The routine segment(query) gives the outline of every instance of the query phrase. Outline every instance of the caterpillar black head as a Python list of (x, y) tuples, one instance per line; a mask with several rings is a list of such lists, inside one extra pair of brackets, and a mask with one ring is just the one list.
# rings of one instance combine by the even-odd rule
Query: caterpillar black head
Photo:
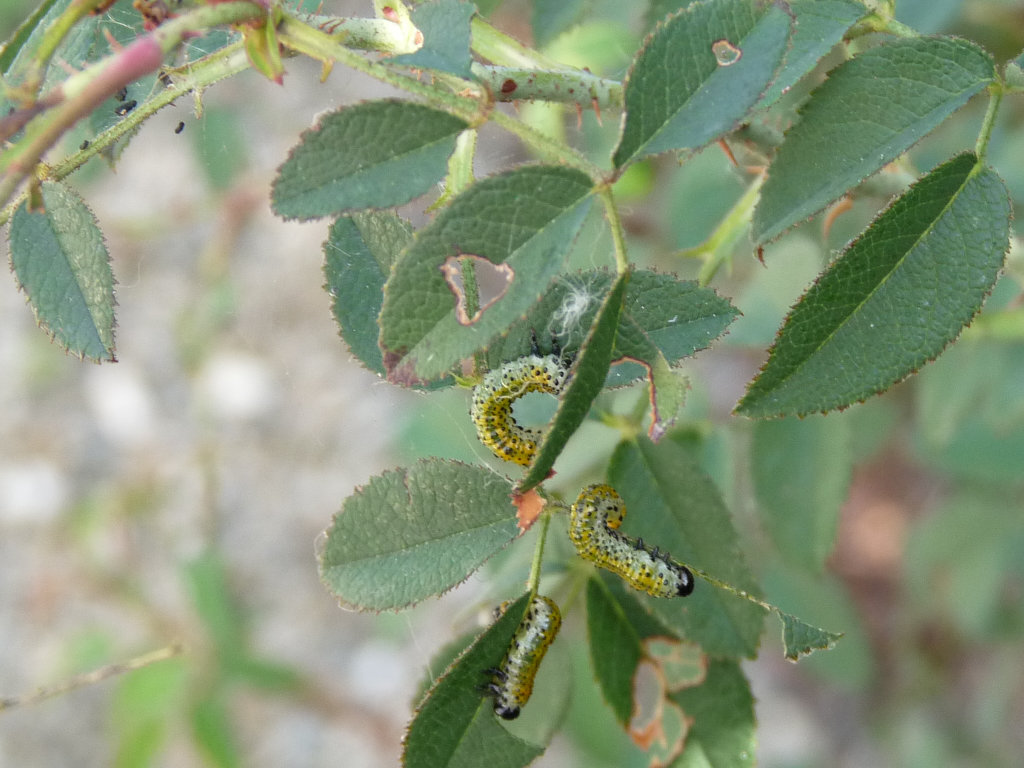
[(581, 557), (617, 574), (634, 588), (656, 597), (686, 596), (692, 593), (695, 579), (689, 569), (671, 559), (669, 555), (657, 549), (649, 550), (641, 538), (633, 540), (618, 531), (626, 512), (624, 501), (612, 487), (607, 485), (593, 485), (583, 489), (570, 511), (570, 538)]
[(516, 718), (531, 696), (537, 671), (545, 654), (561, 625), (561, 617), (557, 605), (548, 597), (535, 594), (523, 619), (517, 628), (512, 641), (499, 667), (484, 672), (491, 675), (491, 681), (482, 687), (483, 692), (494, 697), (494, 714), (509, 721)]

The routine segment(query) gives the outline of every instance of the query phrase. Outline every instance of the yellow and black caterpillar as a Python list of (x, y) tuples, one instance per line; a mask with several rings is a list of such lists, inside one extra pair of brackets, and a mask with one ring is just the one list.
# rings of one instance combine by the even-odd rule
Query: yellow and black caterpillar
[(480, 441), (499, 458), (526, 466), (533, 461), (542, 432), (518, 425), (512, 412), (514, 402), (529, 392), (543, 392), (557, 396), (563, 392), (570, 378), (569, 365), (556, 346), (553, 354), (541, 356), (535, 336), (532, 353), (488, 372), (474, 390), (471, 409), (471, 415)]
[(543, 595), (534, 595), (528, 609), (516, 632), (503, 660), (498, 668), (486, 670), (492, 677), (492, 681), (482, 689), (494, 698), (494, 711), (499, 717), (509, 720), (517, 718), (530, 697), (538, 669), (545, 654), (561, 625), (560, 611), (554, 601)]
[(641, 539), (633, 540), (618, 531), (626, 512), (624, 501), (610, 485), (596, 484), (584, 488), (570, 510), (569, 535), (580, 556), (620, 576), (634, 588), (656, 597), (688, 596), (694, 589), (694, 576), (686, 567), (672, 560), (668, 554), (648, 549)]

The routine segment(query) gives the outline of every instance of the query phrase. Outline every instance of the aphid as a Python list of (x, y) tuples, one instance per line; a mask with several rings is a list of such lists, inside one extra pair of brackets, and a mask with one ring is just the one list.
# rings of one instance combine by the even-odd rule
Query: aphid
[(474, 390), (471, 408), (471, 417), (476, 427), (479, 439), (499, 458), (525, 466), (531, 463), (536, 453), (538, 441), (542, 435), (541, 430), (523, 427), (517, 424), (512, 412), (513, 403), (528, 392), (545, 392), (557, 396), (563, 392), (569, 380), (569, 366), (556, 345), (553, 354), (541, 356), (534, 336), (532, 353), (488, 372)]
[(118, 91), (116, 95), (116, 100), (120, 102), (124, 102), (127, 97), (128, 91), (127, 87), (122, 86)]
[(83, 151), (87, 149), (88, 148), (90, 144), (89, 140), (86, 139), (81, 142), (79, 149)]
[(185, 125), (184, 121), (180, 121), (175, 128), (174, 131), (175, 134), (181, 134), (185, 127)]
[(545, 596), (535, 594), (523, 619), (517, 628), (511, 644), (498, 668), (486, 670), (492, 676), (492, 681), (484, 687), (485, 692), (494, 697), (494, 712), (503, 719), (510, 720), (517, 718), (531, 696), (537, 671), (545, 654), (561, 625), (560, 611), (554, 601)]
[(672, 560), (667, 553), (659, 553), (658, 549), (649, 550), (641, 539), (633, 540), (618, 531), (626, 512), (625, 502), (610, 485), (596, 484), (584, 488), (570, 510), (569, 536), (580, 556), (618, 575), (634, 588), (656, 597), (688, 596), (694, 589), (694, 577), (686, 567)]
[(137, 100), (130, 100), (120, 103), (115, 109), (115, 113), (119, 116), (124, 116), (133, 110), (137, 105)]

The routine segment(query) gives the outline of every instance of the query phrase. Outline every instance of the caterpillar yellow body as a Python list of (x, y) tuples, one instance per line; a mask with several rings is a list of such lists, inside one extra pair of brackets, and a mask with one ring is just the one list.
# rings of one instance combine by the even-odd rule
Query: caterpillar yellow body
[(648, 549), (641, 539), (633, 540), (618, 531), (626, 512), (625, 503), (613, 487), (605, 484), (596, 484), (584, 488), (570, 510), (569, 536), (580, 556), (618, 575), (634, 588), (656, 597), (673, 597), (690, 595), (694, 587), (694, 577), (686, 567), (672, 560), (667, 553), (659, 553), (658, 548)]
[(541, 430), (522, 427), (516, 421), (512, 411), (514, 402), (529, 392), (544, 392), (558, 397), (564, 389), (569, 379), (569, 368), (558, 355), (532, 354), (508, 363), (487, 373), (479, 385), (474, 389), (471, 414), (480, 441), (499, 458), (525, 466), (530, 465), (536, 455), (538, 442), (542, 436)]
[(490, 671), (493, 675), (492, 682), (486, 686), (487, 692), (494, 696), (494, 711), (499, 717), (509, 720), (517, 718), (532, 694), (535, 678), (542, 660), (561, 625), (560, 611), (554, 601), (545, 596), (536, 595), (532, 600), (526, 614), (517, 628), (511, 644), (500, 666)]

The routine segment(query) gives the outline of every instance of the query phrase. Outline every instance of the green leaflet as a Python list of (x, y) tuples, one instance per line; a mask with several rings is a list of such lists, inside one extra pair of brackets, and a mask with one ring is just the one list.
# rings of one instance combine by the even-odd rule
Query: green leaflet
[(30, 212), (23, 201), (12, 217), (9, 229), (11, 260), (18, 283), (27, 295), (39, 325), (69, 352), (95, 361), (114, 360), (114, 279), (102, 234), (92, 213), (74, 190), (62, 183), (48, 181), (41, 184), (40, 193), (45, 210)]
[[(380, 318), (382, 350), (390, 381), (411, 385), (440, 378), (463, 359), (484, 346), (522, 316), (537, 301), (561, 269), (590, 203), (592, 183), (585, 174), (559, 166), (527, 166), (479, 181), (458, 196), (424, 229), (397, 263), (385, 287), (385, 297)], [(458, 315), (458, 297), (441, 269), (449, 264), (479, 260), (490, 262), (489, 268), (503, 271), (508, 281), (469, 323)]]
[(710, 660), (705, 680), (699, 685), (684, 689), (672, 695), (670, 699), (680, 707), (691, 724), (687, 732), (683, 755), (672, 764), (674, 768), (737, 767), (754, 765), (756, 743), (754, 701), (749, 685), (737, 660)]
[(179, 715), (187, 698), (188, 666), (184, 659), (176, 658), (131, 671), (120, 679), (111, 698), (109, 721), (117, 755), (116, 768), (131, 768), (155, 764), (164, 747), (171, 725)]
[[(643, 437), (619, 444), (609, 464), (608, 480), (626, 501), (628, 512), (623, 527), (625, 534), (642, 537), (647, 544), (656, 544), (680, 563), (715, 572), (716, 577), (748, 592), (759, 593), (759, 588), (744, 560), (730, 515), (712, 481), (703, 473), (687, 450), (671, 439), (654, 444)], [(643, 602), (661, 622), (686, 639), (700, 644), (707, 654), (752, 657), (756, 654), (763, 622), (763, 608), (698, 579), (694, 592), (684, 599), (672, 600), (642, 597)]]
[(433, 2), (424, 2), (415, 6), (411, 12), (412, 22), (423, 35), (423, 47), (413, 53), (401, 55), (389, 60), (395, 63), (422, 69), (432, 69), (451, 73), (464, 78), (471, 78), (470, 31), (470, 21), (475, 11), (473, 4), (462, 0), (437, 0)]
[(584, 0), (535, 0), (532, 4), (531, 25), (535, 42), (538, 49), (542, 49), (561, 34), (580, 22), (586, 8)]
[(383, 287), (396, 257), (412, 240), (412, 226), (391, 211), (368, 211), (337, 219), (331, 227), (327, 240), (324, 244), (326, 288), (332, 299), (332, 310), (341, 332), (353, 355), (368, 369), (382, 375), (384, 368), (378, 341), (379, 332), (377, 321), (383, 299)]
[(759, 245), (771, 241), (792, 226), (819, 211), (911, 147), (991, 82), (995, 73), (992, 58), (980, 47), (963, 39), (942, 38), (903, 39), (867, 50), (834, 69), (801, 109), (801, 121), (790, 129), (772, 164), (752, 221), (752, 237)]
[(751, 471), (762, 524), (786, 560), (814, 572), (820, 572), (835, 540), (840, 508), (847, 496), (853, 463), (848, 422), (841, 416), (817, 417), (802, 419), (791, 418), (759, 422), (754, 426), (751, 450)]
[(481, 563), (510, 542), (517, 534), (515, 509), (509, 497), (511, 487), (508, 481), (485, 468), (437, 459), (425, 459), (409, 468), (392, 470), (374, 478), (347, 498), (321, 543), (318, 555), (320, 574), (325, 586), (345, 605), (362, 610), (399, 609), (444, 592), (465, 580)]
[(601, 391), (608, 373), (625, 292), (630, 276), (629, 272), (619, 275), (605, 298), (587, 338), (582, 346), (575, 364), (572, 378), (562, 397), (551, 426), (538, 448), (537, 456), (518, 486), (519, 492), (525, 492), (545, 479), (565, 445), (582, 423), (594, 400)]
[(783, 634), (784, 654), (788, 660), (797, 661), (801, 656), (809, 654), (817, 650), (830, 650), (842, 637), (842, 633), (835, 633), (811, 625), (792, 615), (779, 611), (778, 613), (783, 625)]
[(992, 170), (976, 166), (974, 155), (962, 154), (932, 171), (897, 200), (836, 260), (794, 307), (770, 352), (769, 360), (737, 406), (737, 412), (756, 417), (806, 414), (843, 407), (885, 390), (937, 356), (960, 332), (979, 309), (999, 273), (1008, 246), (1010, 209), (1006, 187)]
[(796, 0), (789, 5), (796, 18), (796, 26), (790, 50), (786, 54), (784, 64), (774, 81), (759, 101), (758, 107), (769, 106), (815, 67), (820, 60), (842, 39), (847, 30), (868, 12), (864, 5), (853, 0)]
[(634, 160), (671, 150), (698, 149), (733, 129), (761, 97), (770, 84), (789, 45), (794, 22), (785, 3), (764, 3), (757, 0), (709, 0), (692, 4), (657, 27), (635, 59), (626, 81), (624, 95), (626, 113), (620, 142), (613, 156), (614, 166), (621, 167)]
[[(611, 358), (614, 363), (603, 386), (622, 386), (646, 375), (651, 393), (652, 411), (650, 434), (656, 441), (674, 421), (685, 396), (686, 381), (673, 367), (718, 339), (738, 314), (738, 310), (712, 289), (701, 287), (694, 282), (651, 270), (634, 270), (627, 285)], [(544, 347), (549, 337), (556, 337), (564, 351), (571, 353), (578, 349), (614, 280), (614, 276), (606, 270), (589, 270), (559, 275), (539, 303), (534, 305), (524, 319), (512, 326), (507, 334), (488, 347), (487, 360), (489, 368), (495, 368), (507, 361), (526, 354), (530, 348), (531, 332), (536, 331)]]
[(653, 637), (674, 638), (673, 633), (647, 612), (618, 576), (607, 573), (598, 573), (588, 580), (586, 596), (588, 640), (594, 675), (605, 698), (623, 727), (628, 727), (633, 713), (633, 679), (639, 664), (648, 654), (643, 642)]
[[(70, 4), (71, 0), (43, 0), (27, 19), (21, 23), (0, 49), (0, 73), (8, 77), (18, 74), (18, 68), (23, 69), (36, 50), (47, 28)], [(0, 105), (5, 107), (4, 112), (6, 113), (7, 102), (6, 98), (0, 98)]]
[(344, 108), (323, 117), (314, 128), (304, 133), (279, 171), (272, 188), (272, 206), (277, 214), (286, 218), (311, 219), (359, 209), (400, 205), (426, 192), (446, 174), (448, 157), (453, 153), (457, 136), (468, 126), (465, 122), (444, 112), (416, 103), (394, 100), (378, 100)]

